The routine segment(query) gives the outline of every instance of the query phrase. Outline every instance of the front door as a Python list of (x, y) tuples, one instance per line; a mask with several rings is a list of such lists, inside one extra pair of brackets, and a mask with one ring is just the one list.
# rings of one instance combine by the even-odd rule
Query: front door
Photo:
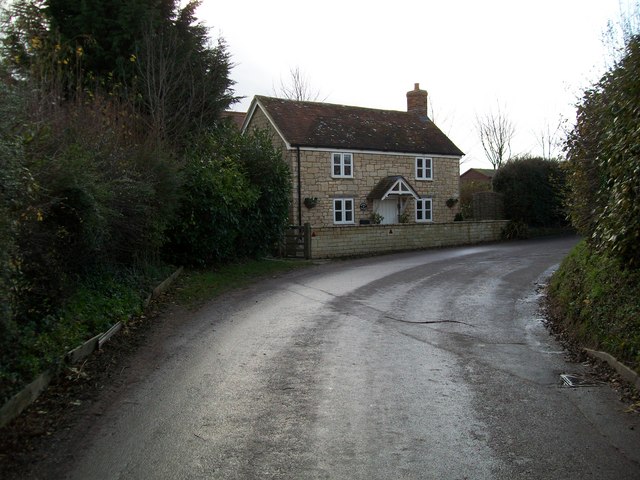
[(391, 224), (398, 223), (398, 203), (397, 199), (393, 198), (394, 199), (378, 200), (374, 200), (373, 208), (376, 213), (380, 214), (383, 218), (381, 224)]

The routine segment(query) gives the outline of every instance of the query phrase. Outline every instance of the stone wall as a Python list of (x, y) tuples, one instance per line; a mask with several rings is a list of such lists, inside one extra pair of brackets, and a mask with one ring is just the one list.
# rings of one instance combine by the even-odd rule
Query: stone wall
[(368, 225), (312, 228), (311, 251), (312, 258), (328, 258), (349, 256), (366, 255), (378, 253), (480, 243), (500, 240), (501, 231), (508, 222), (504, 221), (491, 221), (469, 222), (461, 222), (422, 224)]

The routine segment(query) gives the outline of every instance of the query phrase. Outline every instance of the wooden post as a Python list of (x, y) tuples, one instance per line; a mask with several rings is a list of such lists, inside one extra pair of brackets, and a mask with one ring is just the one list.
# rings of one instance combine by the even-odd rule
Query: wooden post
[(304, 226), (304, 258), (307, 259), (311, 259), (311, 227), (310, 223), (305, 223)]

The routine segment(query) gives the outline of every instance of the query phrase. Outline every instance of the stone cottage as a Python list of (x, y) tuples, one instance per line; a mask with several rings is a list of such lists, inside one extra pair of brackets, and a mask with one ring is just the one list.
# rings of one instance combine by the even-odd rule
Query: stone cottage
[(243, 130), (264, 129), (272, 132), (274, 144), (280, 146), (292, 172), (292, 198), (290, 216), (291, 223), (309, 223), (315, 227), (337, 227), (379, 223), (387, 224), (408, 223), (440, 223), (453, 221), (459, 194), (459, 161), (464, 153), (427, 117), (428, 93), (415, 84), (414, 90), (407, 92), (407, 112), (255, 96), (244, 120)]

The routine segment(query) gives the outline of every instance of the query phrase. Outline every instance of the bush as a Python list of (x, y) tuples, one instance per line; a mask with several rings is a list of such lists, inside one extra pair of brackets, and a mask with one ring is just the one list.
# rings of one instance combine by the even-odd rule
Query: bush
[(513, 220), (508, 222), (506, 226), (501, 230), (501, 238), (506, 240), (525, 239), (530, 238), (530, 233), (528, 225), (524, 222), (520, 220)]
[(291, 194), (291, 175), (289, 167), (283, 160), (281, 150), (274, 147), (268, 134), (262, 131), (256, 130), (242, 137), (238, 154), (238, 158), (251, 184), (257, 188), (258, 196), (253, 214), (247, 221), (241, 248), (250, 256), (262, 255), (273, 250), (274, 245), (279, 241), (285, 228), (289, 222), (288, 218)]
[(37, 112), (40, 127), (25, 132), (23, 167), (33, 179), (32, 192), (20, 215), (17, 234), (21, 268), (25, 281), (20, 287), (18, 316), (37, 317), (52, 314), (70, 293), (76, 280), (101, 265), (131, 265), (156, 259), (164, 240), (164, 233), (177, 205), (177, 169), (160, 147), (150, 148), (146, 139), (136, 133), (131, 121), (132, 113), (114, 103), (94, 97)]
[(244, 227), (243, 222), (255, 206), (258, 195), (257, 190), (251, 186), (238, 165), (232, 159), (216, 157), (216, 153), (201, 145), (199, 149), (188, 153), (183, 174), (185, 180), (176, 223), (169, 231), (169, 241), (165, 248), (166, 254), (174, 261), (181, 264), (205, 266), (218, 262), (227, 261), (237, 255), (237, 244)]
[(565, 215), (562, 200), (565, 178), (561, 164), (557, 161), (531, 157), (515, 158), (503, 165), (496, 173), (493, 179), (493, 190), (504, 195), (505, 216), (511, 220), (523, 222), (531, 226), (562, 226), (565, 222)]
[(290, 172), (279, 151), (274, 148), (266, 135), (259, 132), (242, 137), (236, 129), (223, 127), (198, 139), (187, 154), (183, 174), (185, 181), (176, 222), (170, 232), (170, 240), (165, 249), (166, 257), (177, 263), (202, 266), (228, 261), (236, 257), (255, 256), (269, 251), (280, 237), (287, 221), (290, 192)]

